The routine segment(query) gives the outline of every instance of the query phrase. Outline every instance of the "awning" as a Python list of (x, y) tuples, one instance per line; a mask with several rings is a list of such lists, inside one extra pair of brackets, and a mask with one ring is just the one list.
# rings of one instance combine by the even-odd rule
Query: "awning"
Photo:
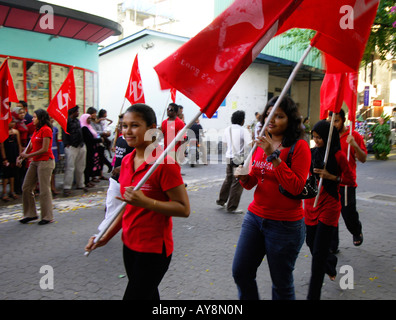
[[(23, 0), (0, 0), (0, 26), (25, 30), (81, 40), (89, 42), (98, 43), (114, 35), (119, 35), (123, 32), (120, 24), (102, 17), (97, 16), (67, 8), (39, 1)], [(40, 13), (40, 8), (45, 5), (49, 5), (53, 10), (54, 20), (53, 28), (42, 29), (40, 25), (40, 21), (46, 13)]]

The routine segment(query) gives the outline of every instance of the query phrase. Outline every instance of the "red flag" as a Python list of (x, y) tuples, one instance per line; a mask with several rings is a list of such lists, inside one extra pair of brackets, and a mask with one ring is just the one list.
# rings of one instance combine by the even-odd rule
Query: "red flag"
[(209, 25), (170, 56), (155, 67), (162, 89), (175, 88), (196, 103), (210, 119), (238, 79), (277, 31), (281, 24), (302, 1), (284, 0), (273, 1), (269, 0), (236, 0)]
[(326, 73), (321, 86), (320, 95), (320, 119), (324, 119), (327, 117), (328, 111), (331, 111), (337, 113), (339, 112), (342, 106), (344, 95), (344, 89), (346, 74), (344, 73), (332, 74), (334, 73)]
[(171, 94), (171, 99), (173, 102), (174, 104), (176, 101), (176, 90), (175, 88), (171, 88), (170, 92)]
[(327, 66), (327, 72), (335, 73), (344, 72), (353, 72), (357, 71), (370, 33), (371, 26), (373, 22), (378, 8), (379, 0), (342, 0), (320, 1), (320, 6), (317, 0), (304, 0), (301, 4), (279, 30), (277, 34), (284, 32), (289, 29), (294, 28), (301, 28), (312, 29), (318, 31), (317, 35), (312, 39), (312, 45), (335, 58), (335, 59), (326, 62)]
[(358, 76), (358, 72), (354, 72), (352, 73), (348, 73), (346, 77), (344, 93), (344, 100), (349, 110), (348, 115), (348, 119), (351, 121), (353, 130), (355, 127), (356, 116), (357, 104), (357, 92)]
[(73, 70), (74, 68), (72, 67), (69, 72), (65, 80), (58, 91), (54, 97), (51, 101), (47, 109), (48, 114), (57, 121), (65, 132), (67, 133), (67, 128), (68, 110), (76, 106), (76, 97), (74, 75)]
[(8, 59), (3, 62), (3, 63), (0, 67), (0, 143), (4, 142), (9, 136), (9, 128), (8, 126), (12, 119), (10, 107), (10, 102), (14, 102), (18, 103), (19, 101), (17, 97), (15, 89), (13, 83), (12, 77), (9, 70), (8, 63)]
[(352, 72), (350, 73), (326, 73), (325, 77), (322, 83), (320, 96), (321, 96), (320, 114), (320, 118), (323, 119), (327, 117), (327, 111), (333, 111), (337, 114), (340, 110), (344, 101), (348, 107), (348, 119), (352, 122), (352, 126), (354, 127), (356, 115), (357, 101), (357, 88), (358, 72)]
[(136, 54), (134, 61), (131, 72), (125, 96), (129, 101), (132, 105), (136, 103), (145, 103), (145, 101), (142, 83), (141, 77), (138, 65), (138, 57)]

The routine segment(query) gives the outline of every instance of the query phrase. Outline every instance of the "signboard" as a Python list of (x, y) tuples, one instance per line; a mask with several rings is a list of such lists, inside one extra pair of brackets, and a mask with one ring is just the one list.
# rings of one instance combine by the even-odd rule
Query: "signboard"
[[(218, 111), (216, 111), (213, 115), (211, 119), (217, 119), (218, 117)], [(207, 119), (209, 118), (205, 115), (207, 114), (203, 114), (203, 118), (206, 119)]]
[(383, 106), (383, 100), (373, 100), (373, 106)]
[(370, 105), (370, 88), (369, 86), (365, 86), (364, 93), (364, 106), (366, 107)]

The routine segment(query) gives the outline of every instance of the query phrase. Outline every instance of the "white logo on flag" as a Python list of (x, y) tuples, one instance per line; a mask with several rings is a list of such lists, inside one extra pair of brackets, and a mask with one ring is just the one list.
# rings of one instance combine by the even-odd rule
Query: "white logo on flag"
[[(68, 106), (69, 96), (69, 94), (68, 93), (62, 94), (62, 89), (58, 94), (57, 96), (58, 104), (59, 109), (61, 110), (66, 107)], [(64, 97), (64, 101), (63, 99)], [(63, 103), (64, 102), (66, 103)]]
[(0, 120), (7, 120), (9, 117), (9, 107), (8, 105), (9, 99), (8, 97), (3, 100), (2, 99), (1, 95), (0, 98), (0, 102), (2, 101), (3, 106), (6, 111), (5, 112), (4, 116), (2, 117), (0, 117)]
[(129, 89), (129, 96), (131, 96), (133, 92), (134, 97), (134, 101), (138, 101), (142, 98), (143, 94), (142, 81), (138, 81), (140, 82), (138, 84), (137, 81), (132, 81), (131, 79)]
[[(256, 29), (262, 29), (265, 25), (265, 23), (261, 0), (255, 0), (241, 4), (241, 6), (236, 8), (239, 14), (235, 15), (228, 15), (221, 24), (220, 29), (218, 45), (220, 53), (216, 57), (214, 68), (218, 73), (228, 69), (232, 69), (233, 66), (238, 57), (242, 55), (250, 44), (246, 43), (241, 44), (232, 48), (225, 48), (224, 45), (226, 41), (227, 29), (232, 26), (243, 23), (249, 23)], [(224, 53), (228, 53), (226, 57), (224, 57)]]

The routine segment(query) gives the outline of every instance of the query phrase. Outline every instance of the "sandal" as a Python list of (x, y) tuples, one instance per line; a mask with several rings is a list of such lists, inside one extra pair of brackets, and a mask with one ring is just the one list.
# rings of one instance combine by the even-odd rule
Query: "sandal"
[(17, 193), (13, 192), (9, 194), (10, 197), (14, 199), (19, 199), (19, 196), (15, 194)]
[(20, 220), (19, 221), (20, 223), (25, 224), (33, 220), (39, 219), (38, 218), (38, 216), (34, 217), (27, 217)]
[(363, 242), (363, 235), (361, 232), (361, 234), (357, 236), (353, 236), (353, 244), (356, 246), (360, 246)]
[(2, 199), (4, 202), (7, 202), (11, 200), (6, 194), (3, 194)]
[(38, 225), (43, 225), (48, 224), (53, 222), (53, 220), (43, 220), (45, 219), (41, 220), (42, 221), (38, 222)]

